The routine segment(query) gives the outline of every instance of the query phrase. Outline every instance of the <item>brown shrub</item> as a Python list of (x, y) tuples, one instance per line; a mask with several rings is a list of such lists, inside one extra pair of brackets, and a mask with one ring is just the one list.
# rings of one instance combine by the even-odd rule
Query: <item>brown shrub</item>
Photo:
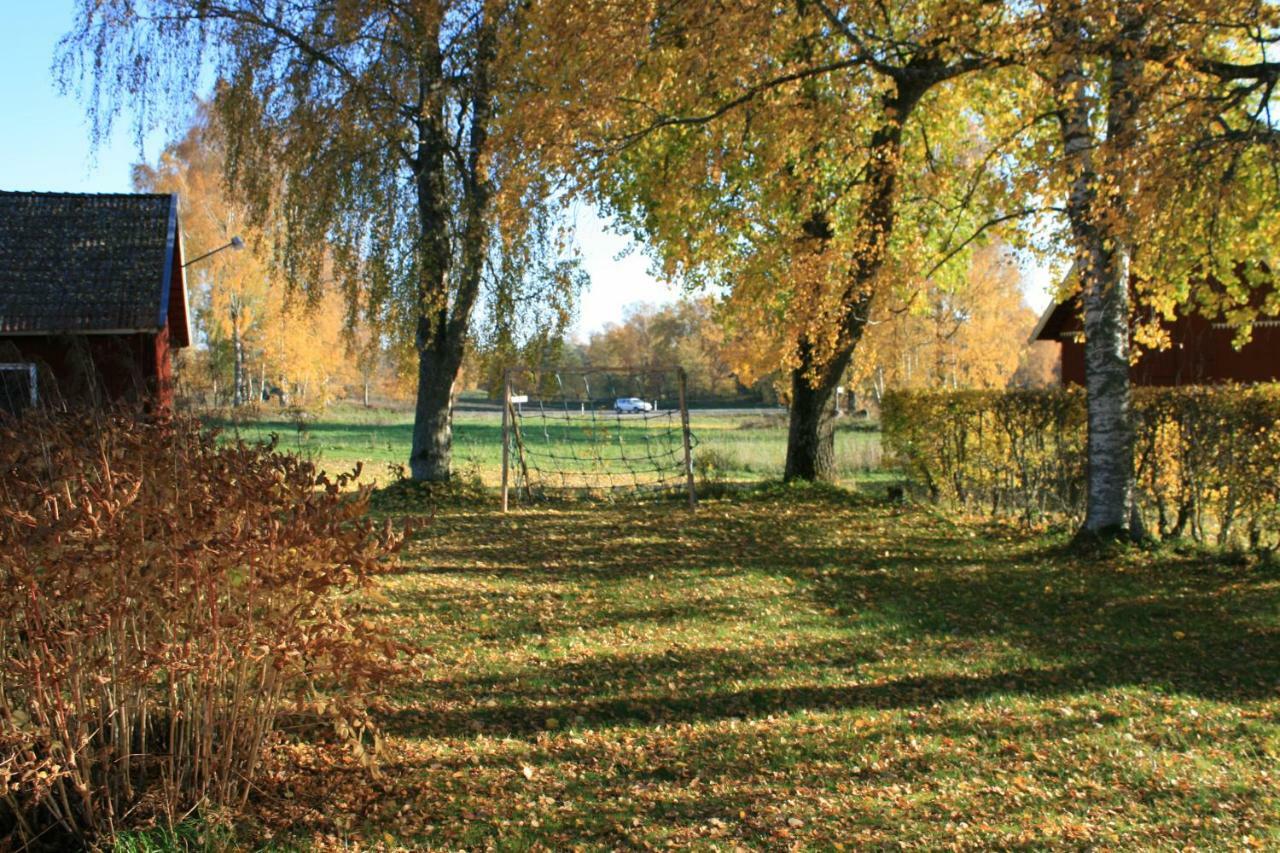
[(401, 650), (359, 616), (351, 595), (367, 587), (401, 539), (388, 529), (377, 530), (364, 516), (369, 490), (347, 491), (349, 477), (326, 478), (304, 461), (255, 446), (221, 446), (192, 419), (149, 419), (124, 413), (32, 414), (21, 420), (0, 421), (0, 844), (6, 832), (24, 843), (44, 834), (87, 845), (147, 816), (176, 821), (198, 807), (241, 808), (279, 715), (320, 691), (348, 698), (353, 709), (362, 691), (400, 669)]

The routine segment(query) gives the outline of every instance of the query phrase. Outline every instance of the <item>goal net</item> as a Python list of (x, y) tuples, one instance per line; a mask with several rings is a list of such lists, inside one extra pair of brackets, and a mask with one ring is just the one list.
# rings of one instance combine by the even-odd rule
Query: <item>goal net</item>
[(686, 492), (691, 506), (695, 500), (690, 456), (696, 441), (689, 427), (683, 369), (610, 368), (544, 369), (517, 368), (507, 371), (503, 425), (503, 507), (511, 497), (527, 499), (567, 493), (604, 497), (635, 493)]

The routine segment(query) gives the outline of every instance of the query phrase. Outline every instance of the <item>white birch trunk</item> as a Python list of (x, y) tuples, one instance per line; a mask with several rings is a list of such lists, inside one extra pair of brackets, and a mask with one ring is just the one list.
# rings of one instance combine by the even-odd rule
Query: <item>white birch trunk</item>
[[(1105, 104), (1098, 103), (1104, 85), (1088, 78), (1081, 62), (1071, 61), (1056, 82), (1062, 109), (1063, 151), (1075, 171), (1066, 206), (1076, 250), (1075, 272), (1079, 276), (1085, 338), (1085, 380), (1087, 403), (1087, 514), (1080, 533), (1083, 538), (1115, 538), (1142, 535), (1134, 508), (1134, 463), (1132, 398), (1129, 357), (1130, 249), (1121, 224), (1125, 211), (1119, 182), (1103, 180), (1098, 168), (1098, 151), (1104, 144), (1121, 150), (1135, 135), (1137, 96), (1133, 89), (1140, 64), (1120, 56), (1111, 59), (1109, 80), (1105, 83)], [(1117, 169), (1117, 159), (1111, 151), (1109, 166)], [(1105, 108), (1105, 122), (1094, 112)], [(1105, 139), (1098, 131), (1105, 125)]]

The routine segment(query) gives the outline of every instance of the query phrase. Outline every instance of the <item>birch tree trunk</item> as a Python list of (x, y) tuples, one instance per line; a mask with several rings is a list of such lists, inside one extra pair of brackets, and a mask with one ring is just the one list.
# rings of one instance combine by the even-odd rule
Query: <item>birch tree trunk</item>
[[(448, 193), (445, 162), (447, 143), (441, 105), (435, 105), (418, 124), (419, 134), (416, 177), (420, 228), (419, 317), (417, 323), (418, 379), (409, 467), (413, 480), (446, 481), (451, 475), (451, 446), (452, 386), (456, 373), (449, 373), (449, 352), (461, 344), (449, 339), (449, 289), (452, 270), (452, 255), (448, 240), (449, 224)], [(441, 79), (442, 70), (438, 51), (434, 51), (422, 73), (422, 90), (426, 92)]]
[[(1110, 61), (1110, 75), (1105, 85), (1088, 78), (1082, 63), (1072, 59), (1056, 81), (1062, 110), (1061, 125), (1064, 153), (1075, 169), (1066, 208), (1076, 252), (1075, 272), (1079, 275), (1085, 339), (1085, 380), (1087, 404), (1087, 515), (1077, 538), (1083, 540), (1140, 538), (1142, 534), (1134, 503), (1134, 439), (1129, 355), (1130, 247), (1117, 224), (1124, 220), (1124, 205), (1119, 181), (1102, 179), (1096, 158), (1104, 143), (1119, 149), (1136, 134), (1137, 93), (1133, 90), (1141, 64), (1126, 55), (1114, 55)], [(1136, 38), (1141, 32), (1140, 24), (1130, 23), (1128, 36)], [(1106, 139), (1099, 137), (1097, 127), (1105, 127)], [(1105, 121), (1094, 111), (1105, 110)], [(1105, 103), (1099, 103), (1099, 93), (1105, 93)]]
[(241, 407), (246, 401), (245, 385), (246, 377), (244, 347), (240, 327), (240, 320), (241, 312), (236, 300), (233, 296), (230, 312), (232, 331), (233, 369), (232, 394), (232, 407)]
[[(453, 390), (457, 369), (452, 356), (453, 342), (441, 340), (439, 346), (429, 346), (421, 350), (419, 356), (419, 377), (413, 435), (413, 445), (410, 460), (411, 474), (414, 480), (438, 482), (446, 481), (451, 477), (452, 421)], [(459, 353), (456, 362), (462, 361)]]
[(1107, 249), (1097, 244), (1089, 253), (1082, 270), (1085, 346), (1085, 379), (1087, 403), (1087, 510), (1081, 534), (1101, 538), (1117, 538), (1135, 532), (1130, 529), (1133, 506), (1134, 473), (1132, 399), (1129, 371), (1128, 288), (1128, 258), (1122, 247)]

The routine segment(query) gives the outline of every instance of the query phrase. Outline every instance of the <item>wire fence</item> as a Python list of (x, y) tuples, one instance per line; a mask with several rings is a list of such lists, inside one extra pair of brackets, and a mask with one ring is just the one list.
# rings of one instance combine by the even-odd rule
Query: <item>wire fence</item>
[[(698, 442), (689, 429), (678, 369), (634, 371), (623, 369), (600, 369), (574, 372), (518, 373), (509, 378), (512, 403), (508, 411), (508, 468), (516, 494), (531, 497), (570, 492), (609, 496), (622, 494), (676, 491), (689, 488), (689, 455)], [(527, 387), (532, 393), (518, 393)]]

